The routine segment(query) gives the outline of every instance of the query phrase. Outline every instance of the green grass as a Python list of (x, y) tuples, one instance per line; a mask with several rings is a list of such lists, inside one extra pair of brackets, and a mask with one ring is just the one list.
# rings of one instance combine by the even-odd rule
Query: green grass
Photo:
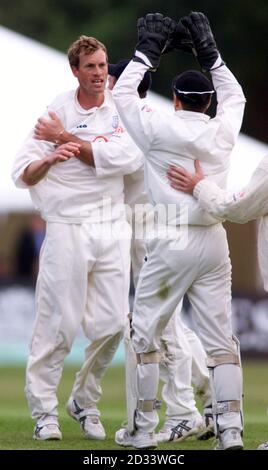
[[(114, 433), (125, 419), (125, 399), (123, 367), (111, 367), (103, 382), (103, 397), (100, 404), (102, 415), (102, 421), (105, 427), (108, 438), (104, 441), (93, 441), (84, 439), (77, 423), (68, 417), (64, 409), (64, 405), (70, 392), (74, 378), (75, 369), (70, 367), (65, 368), (58, 394), (60, 405), (60, 420), (63, 437), (62, 441), (37, 442), (32, 440), (32, 434), (34, 422), (29, 418), (29, 413), (24, 395), (24, 369), (16, 367), (0, 367), (0, 374), (0, 449), (18, 450), (23, 449), (76, 449), (87, 450), (120, 449), (114, 442)], [(268, 417), (266, 411), (268, 404), (268, 382), (267, 363), (246, 362), (244, 366), (245, 398), (244, 402), (245, 420), (245, 433), (244, 437), (245, 449), (256, 449), (259, 443), (268, 440)], [(192, 438), (180, 444), (159, 444), (159, 449), (207, 450), (213, 448), (213, 440), (200, 442)], [(165, 411), (161, 410), (161, 420)]]

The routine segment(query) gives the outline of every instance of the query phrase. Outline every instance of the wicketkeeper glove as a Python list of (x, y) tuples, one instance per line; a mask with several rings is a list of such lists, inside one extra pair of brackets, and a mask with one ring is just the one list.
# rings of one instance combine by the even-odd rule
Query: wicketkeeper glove
[[(137, 23), (138, 33), (138, 42), (136, 46), (136, 50), (144, 54), (153, 66), (149, 69), (152, 71), (156, 71), (160, 64), (161, 54), (165, 47), (167, 42), (170, 38), (176, 28), (176, 22), (168, 17), (164, 18), (162, 14), (158, 13), (153, 14), (147, 14), (144, 18), (139, 18)], [(139, 61), (143, 62), (144, 61), (135, 55), (133, 59), (135, 61)]]
[[(200, 12), (191, 12), (189, 16), (183, 17), (181, 20), (182, 24), (188, 29), (191, 35), (196, 53), (197, 59), (201, 67), (204, 71), (211, 70), (217, 59), (220, 55), (212, 32), (210, 26), (208, 18), (204, 14)], [(223, 65), (223, 61), (222, 63), (219, 65)]]
[(192, 53), (194, 46), (191, 35), (187, 28), (182, 24), (181, 20), (179, 20), (176, 26), (176, 28), (174, 32), (170, 35), (170, 38), (166, 45), (165, 49), (163, 50), (162, 54), (165, 54), (170, 52), (174, 50), (179, 51), (181, 50), (185, 52)]

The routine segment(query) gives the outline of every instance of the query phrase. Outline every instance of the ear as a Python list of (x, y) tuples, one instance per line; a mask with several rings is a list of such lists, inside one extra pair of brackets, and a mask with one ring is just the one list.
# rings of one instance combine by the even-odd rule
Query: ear
[(173, 103), (175, 110), (182, 110), (183, 108), (182, 104), (180, 100), (176, 95), (177, 94), (173, 93)]
[(71, 66), (71, 69), (74, 76), (77, 77), (78, 75), (78, 68), (75, 66)]

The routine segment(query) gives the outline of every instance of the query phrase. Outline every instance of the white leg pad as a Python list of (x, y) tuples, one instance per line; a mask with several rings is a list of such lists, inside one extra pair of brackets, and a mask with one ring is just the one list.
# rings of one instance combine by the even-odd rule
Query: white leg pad
[(127, 428), (131, 435), (135, 430), (135, 415), (137, 407), (138, 398), (137, 383), (137, 359), (135, 351), (134, 351), (130, 337), (126, 335), (124, 339), (125, 353), (125, 370), (126, 392), (127, 420)]
[[(159, 377), (159, 363), (142, 363), (137, 365), (137, 384), (138, 398), (138, 402), (140, 405), (142, 401), (155, 402), (157, 394), (158, 389)], [(154, 406), (152, 411), (145, 411), (137, 408), (135, 419), (135, 425), (138, 430), (148, 433), (154, 431), (159, 421), (158, 414)]]
[(242, 412), (242, 374), (240, 364), (225, 364), (220, 364), (210, 369), (211, 384), (213, 401), (213, 411), (214, 421), (216, 425), (215, 433), (221, 432), (228, 428), (235, 428), (241, 431), (243, 427)]

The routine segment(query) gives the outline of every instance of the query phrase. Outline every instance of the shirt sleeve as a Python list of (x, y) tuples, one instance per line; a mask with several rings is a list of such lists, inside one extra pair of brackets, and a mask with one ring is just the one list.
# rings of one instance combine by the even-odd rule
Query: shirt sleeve
[(14, 161), (11, 175), (14, 182), (17, 187), (22, 188), (28, 188), (28, 186), (23, 182), (22, 177), (24, 171), (31, 163), (35, 161), (40, 160), (46, 155), (50, 153), (54, 150), (54, 145), (48, 142), (42, 141), (37, 140), (33, 138), (33, 130), (27, 138), (21, 148), (16, 155)]
[(91, 143), (97, 177), (119, 176), (133, 173), (134, 172), (143, 165), (143, 155), (139, 148), (134, 143), (125, 131), (120, 128), (120, 132), (116, 131), (111, 137), (108, 142), (98, 141)]
[(196, 186), (194, 190), (194, 197), (197, 198), (201, 207), (212, 215), (216, 217), (238, 223), (245, 223), (249, 221), (263, 216), (268, 213), (268, 155), (260, 163), (254, 172), (248, 184), (242, 191), (235, 193), (219, 188), (215, 183), (206, 179), (200, 181)]
[(210, 71), (213, 83), (217, 96), (217, 109), (216, 116), (211, 121), (215, 128), (215, 138), (219, 147), (223, 148), (232, 149), (235, 143), (241, 127), (242, 123), (245, 105), (246, 100), (241, 87), (236, 79), (227, 66), (223, 65), (222, 66)]
[(137, 89), (145, 73), (148, 69), (148, 66), (139, 62), (135, 62), (131, 61), (122, 73), (113, 90), (113, 96), (119, 113), (123, 123), (131, 137), (145, 155), (152, 146), (157, 138), (158, 133), (161, 133), (163, 128), (165, 127), (166, 121), (159, 111), (154, 110), (149, 107), (144, 100), (139, 98)]
[(257, 245), (258, 253), (258, 261), (262, 279), (265, 291), (268, 292), (268, 255), (267, 257), (268, 249), (268, 215), (261, 218), (258, 229), (258, 241)]
[[(22, 176), (25, 169), (33, 162), (42, 159), (46, 155), (52, 153), (55, 149), (54, 144), (47, 141), (41, 141), (33, 138), (34, 130), (32, 129), (22, 145), (22, 146), (15, 156), (11, 175), (14, 182), (17, 187), (22, 188), (30, 188), (22, 181)], [(44, 112), (42, 116), (48, 118), (48, 110), (55, 110), (63, 123), (63, 116), (61, 110), (66, 101), (65, 97), (67, 93), (65, 93), (55, 98), (51, 104), (47, 108)]]

